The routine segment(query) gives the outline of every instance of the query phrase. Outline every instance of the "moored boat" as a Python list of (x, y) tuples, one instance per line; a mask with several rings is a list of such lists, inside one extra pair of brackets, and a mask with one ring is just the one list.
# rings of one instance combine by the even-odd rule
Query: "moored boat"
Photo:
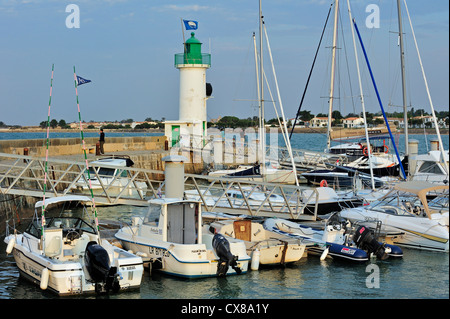
[(429, 199), (436, 196), (448, 196), (448, 186), (442, 185), (437, 185), (425, 182), (410, 181), (398, 183), (393, 186), (391, 191), (370, 205), (349, 209), (345, 209), (340, 212), (341, 216), (355, 222), (362, 222), (370, 228), (375, 229), (378, 223), (381, 223), (381, 231), (384, 232), (393, 244), (410, 248), (448, 252), (449, 250), (449, 214), (448, 210), (437, 210), (428, 204)]
[(295, 238), (301, 238), (309, 241), (315, 244), (307, 247), (308, 254), (316, 255), (320, 255), (322, 259), (327, 257), (356, 262), (367, 262), (372, 255), (382, 260), (392, 257), (402, 257), (404, 252), (398, 247), (385, 243), (378, 242), (372, 232), (363, 226), (357, 224), (353, 225), (347, 221), (341, 219), (337, 213), (330, 216), (327, 221), (324, 228), (313, 227), (290, 221), (284, 219), (272, 218), (267, 219), (264, 223), (264, 227), (269, 230)]
[(90, 194), (91, 189), (94, 195), (104, 195), (117, 196), (119, 195), (123, 197), (142, 199), (144, 198), (147, 191), (147, 185), (145, 182), (137, 181), (128, 174), (127, 170), (123, 168), (134, 166), (134, 162), (127, 156), (118, 156), (120, 157), (104, 158), (90, 162), (89, 172), (85, 172), (85, 176), (81, 176), (71, 188), (72, 192), (77, 193)]
[(120, 240), (125, 248), (137, 253), (147, 262), (151, 262), (152, 268), (166, 274), (182, 277), (192, 278), (220, 276), (245, 273), (247, 271), (250, 258), (246, 252), (245, 246), (242, 241), (230, 239), (226, 241), (218, 238), (213, 234), (204, 231), (202, 225), (201, 202), (176, 198), (161, 198), (163, 199), (150, 200), (148, 212), (145, 217), (133, 217), (131, 225), (123, 226), (114, 236)]
[[(39, 285), (41, 289), (50, 291), (59, 295), (71, 295), (93, 293), (116, 292), (140, 287), (143, 271), (143, 263), (141, 258), (111, 244), (105, 239), (101, 239), (92, 211), (92, 202), (88, 197), (72, 195), (51, 198), (37, 203), (33, 220), (22, 234), (15, 233), (4, 237), (7, 245), (7, 253), (12, 253), (21, 276), (34, 283)], [(40, 217), (39, 210), (45, 211), (45, 216)]]
[(211, 233), (219, 233), (229, 240), (236, 239), (244, 241), (248, 255), (252, 257), (252, 269), (256, 269), (261, 265), (280, 265), (300, 260), (304, 255), (306, 244), (303, 240), (288, 237), (265, 229), (261, 223), (248, 219), (232, 220), (224, 220), (216, 221), (204, 226)]

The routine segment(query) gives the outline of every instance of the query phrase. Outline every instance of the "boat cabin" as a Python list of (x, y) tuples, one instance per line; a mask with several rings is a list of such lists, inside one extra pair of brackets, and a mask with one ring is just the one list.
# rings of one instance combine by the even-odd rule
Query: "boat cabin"
[(180, 244), (196, 244), (201, 243), (201, 202), (192, 200), (183, 200), (172, 198), (174, 199), (158, 199), (149, 201), (149, 210), (142, 223), (144, 227), (140, 227), (140, 236), (150, 235), (151, 238), (157, 235), (162, 236), (162, 241)]

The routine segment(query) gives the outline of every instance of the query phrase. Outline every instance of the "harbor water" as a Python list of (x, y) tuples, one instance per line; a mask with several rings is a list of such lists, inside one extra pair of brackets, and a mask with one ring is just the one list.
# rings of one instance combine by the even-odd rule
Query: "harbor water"
[[(66, 297), (62, 299), (151, 299), (208, 300), (227, 299), (256, 300), (265, 299), (281, 300), (316, 299), (449, 299), (449, 254), (415, 250), (405, 249), (403, 259), (372, 260), (358, 264), (328, 259), (322, 261), (317, 257), (312, 256), (282, 267), (273, 267), (261, 268), (257, 271), (249, 271), (245, 274), (230, 276), (223, 278), (181, 279), (156, 273), (145, 272), (140, 289), (106, 296), (84, 296)], [(12, 255), (7, 256), (5, 252), (6, 245), (1, 237), (0, 247), (0, 299), (61, 299), (60, 297), (44, 291), (20, 277)], [(138, 214), (145, 214), (147, 208), (126, 206), (98, 207), (99, 219), (116, 220)], [(294, 134), (291, 147), (320, 151), (326, 147), (324, 134)], [(419, 153), (427, 153), (424, 135), (413, 135), (410, 137), (419, 140)], [(448, 135), (443, 135), (444, 148), (448, 150)], [(404, 145), (400, 136), (398, 148), (401, 153)], [(5, 139), (5, 133), (0, 133), (0, 139)], [(431, 139), (429, 134), (426, 138)]]

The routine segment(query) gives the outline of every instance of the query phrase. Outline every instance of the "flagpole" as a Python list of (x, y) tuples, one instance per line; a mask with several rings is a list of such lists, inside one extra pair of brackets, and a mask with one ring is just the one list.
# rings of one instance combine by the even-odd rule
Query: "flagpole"
[(78, 84), (75, 68), (75, 66), (73, 67), (74, 71), (74, 79), (76, 95), (77, 106), (78, 110), (78, 114), (80, 126), (80, 130), (82, 142), (82, 147), (83, 149), (86, 166), (87, 173), (88, 177), (88, 184), (93, 204), (94, 211), (95, 217), (95, 225), (98, 231), (99, 238), (100, 238), (100, 234), (99, 227), (97, 211), (96, 207), (92, 188), (91, 184), (91, 180), (88, 161), (87, 158), (86, 149), (83, 132), (82, 125), (81, 115), (79, 103), (78, 92), (77, 90)]
[(49, 101), (48, 110), (47, 128), (46, 147), (45, 156), (44, 175), (43, 196), (43, 201), (41, 217), (41, 224), (42, 228), (41, 230), (41, 234), (42, 240), (44, 237), (45, 214), (45, 201), (46, 187), (48, 172), (48, 160), (49, 138), (50, 116), (51, 105), (52, 89), (52, 85), (54, 73), (54, 64), (52, 64), (51, 82), (50, 85)]
[(186, 52), (185, 36), (183, 28), (183, 20), (184, 19), (180, 18), (182, 33), (183, 39), (184, 53)]

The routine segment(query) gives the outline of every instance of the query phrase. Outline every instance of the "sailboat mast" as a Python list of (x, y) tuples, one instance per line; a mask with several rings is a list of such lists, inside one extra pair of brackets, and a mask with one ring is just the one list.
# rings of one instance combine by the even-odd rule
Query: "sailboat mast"
[(265, 158), (266, 144), (265, 137), (264, 104), (264, 80), (263, 82), (264, 77), (263, 72), (264, 72), (263, 67), (263, 21), (261, 0), (259, 0), (259, 34), (260, 40), (259, 38), (260, 54), (260, 62), (259, 66), (260, 70), (260, 116), (261, 114), (260, 123), (260, 144), (262, 152), (261, 155), (261, 169), (262, 167), (261, 173), (265, 175)]
[(399, 33), (400, 55), (401, 64), (402, 86), (403, 105), (404, 115), (404, 124), (405, 146), (405, 156), (409, 155), (408, 140), (408, 128), (407, 105), (406, 93), (405, 78), (405, 71), (404, 54), (403, 33), (402, 28), (401, 7), (400, 0), (397, 0), (398, 18)]
[[(372, 151), (370, 145), (370, 140), (368, 135), (367, 124), (365, 105), (363, 92), (362, 85), (360, 70), (357, 51), (356, 46), (356, 41), (353, 27), (351, 28), (354, 51), (355, 57), (355, 61), (357, 70), (359, 87), (360, 93), (360, 97), (361, 103), (364, 122), (365, 135), (366, 139), (368, 154), (368, 158), (370, 173), (372, 190), (375, 190), (375, 185), (373, 172)], [(350, 27), (352, 24), (352, 16), (350, 4), (350, 0), (347, 0), (348, 12), (350, 23)]]
[(329, 104), (328, 120), (327, 139), (327, 148), (329, 149), (331, 146), (331, 129), (332, 113), (334, 96), (334, 87), (335, 71), (336, 49), (337, 34), (338, 12), (339, 0), (336, 0), (335, 3), (334, 26), (333, 36), (332, 53), (331, 77), (330, 85)]
[(442, 163), (448, 176), (449, 172), (448, 162), (445, 160), (445, 152), (440, 133), (438, 123), (436, 117), (431, 95), (429, 90), (428, 83), (424, 69), (415, 34), (411, 19), (409, 13), (408, 7), (405, 0), (404, 3), (409, 22), (412, 34), (417, 52), (419, 61), (426, 90), (430, 105), (434, 123), (435, 124), (436, 132), (438, 137), (442, 159)]

